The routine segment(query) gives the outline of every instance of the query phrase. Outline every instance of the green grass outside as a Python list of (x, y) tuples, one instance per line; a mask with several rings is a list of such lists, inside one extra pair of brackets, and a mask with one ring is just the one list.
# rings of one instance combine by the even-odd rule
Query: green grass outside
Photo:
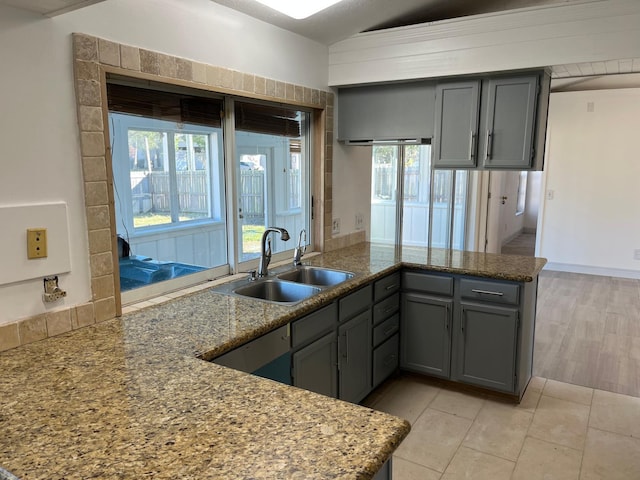
[[(169, 214), (164, 214), (149, 212), (142, 214), (136, 214), (134, 217), (134, 227), (137, 228), (150, 226), (170, 224), (171, 222), (171, 218)], [(182, 213), (178, 216), (180, 221), (186, 221), (206, 218), (206, 214), (190, 213)]]
[(243, 253), (260, 253), (260, 246), (261, 238), (265, 230), (265, 225), (242, 225), (243, 245)]
[[(265, 230), (265, 226), (261, 225), (242, 225), (243, 245), (243, 253), (260, 253), (260, 244), (261, 238)], [(134, 216), (134, 227), (137, 228), (151, 226), (171, 224), (171, 215), (149, 212), (142, 214), (138, 214)], [(204, 218), (203, 214), (188, 213), (184, 213), (180, 214), (180, 221), (186, 221)]]

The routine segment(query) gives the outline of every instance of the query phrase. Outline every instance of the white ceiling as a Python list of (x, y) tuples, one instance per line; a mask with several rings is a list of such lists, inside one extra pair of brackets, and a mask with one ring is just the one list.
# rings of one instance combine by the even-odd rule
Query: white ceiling
[[(274, 25), (328, 45), (365, 31), (429, 22), (458, 17), (521, 8), (563, 3), (574, 3), (576, 0), (345, 0), (306, 19), (296, 21), (253, 0), (211, 0), (222, 5)], [(614, 59), (610, 61), (551, 66), (554, 90), (640, 87), (640, 58)], [(0, 0), (0, 4), (22, 9), (48, 16), (59, 15), (100, 2), (105, 0)], [(582, 2), (595, 0), (577, 0)]]
[(258, 19), (317, 41), (326, 45), (330, 45), (364, 31), (429, 22), (458, 17), (528, 7), (564, 3), (569, 3), (570, 0), (344, 0), (306, 19), (296, 20), (269, 8), (253, 0), (211, 0), (217, 3), (241, 12)]
[(65, 13), (93, 4), (98, 3), (105, 0), (0, 0), (0, 4), (22, 9), (48, 16), (53, 16)]

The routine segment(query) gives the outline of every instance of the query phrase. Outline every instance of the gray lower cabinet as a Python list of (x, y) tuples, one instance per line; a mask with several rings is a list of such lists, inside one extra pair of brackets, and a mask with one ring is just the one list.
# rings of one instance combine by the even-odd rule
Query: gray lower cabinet
[(403, 276), (403, 298), (401, 314), (401, 369), (426, 374), (503, 392), (521, 397), (532, 375), (537, 279), (527, 282), (513, 282), (486, 278), (413, 271), (404, 271)]
[(339, 358), (338, 364), (339, 372), (339, 398), (353, 403), (359, 403), (371, 390), (371, 311), (368, 309), (340, 326), (338, 330)]
[(337, 354), (337, 336), (335, 331), (325, 335), (307, 346), (293, 353), (292, 358), (292, 371), (293, 385), (301, 388), (332, 397), (337, 397), (337, 371), (335, 361)]
[(376, 387), (398, 369), (399, 363), (399, 350), (400, 300), (401, 276), (400, 272), (396, 272), (374, 282), (374, 292), (372, 350), (372, 388)]
[(457, 346), (457, 357), (455, 379), (463, 382), (506, 392), (513, 392), (515, 388), (516, 376), (516, 353), (518, 326), (518, 309), (507, 307), (467, 302), (462, 301), (459, 306), (459, 330)]
[(453, 300), (416, 293), (404, 293), (402, 297), (401, 350), (400, 366), (405, 370), (446, 378), (450, 376), (450, 355)]
[(292, 358), (291, 363), (293, 385), (302, 388), (336, 398), (356, 403), (362, 400), (371, 390), (371, 319), (372, 285), (367, 285), (335, 302), (291, 323)]
[(336, 398), (338, 391), (337, 354), (337, 336), (338, 306), (335, 302), (291, 323), (291, 340), (292, 346), (291, 369), (292, 385)]
[(396, 329), (396, 333), (383, 343), (374, 349), (373, 353), (372, 370), (373, 388), (378, 386), (394, 372), (396, 371), (399, 365), (399, 336)]

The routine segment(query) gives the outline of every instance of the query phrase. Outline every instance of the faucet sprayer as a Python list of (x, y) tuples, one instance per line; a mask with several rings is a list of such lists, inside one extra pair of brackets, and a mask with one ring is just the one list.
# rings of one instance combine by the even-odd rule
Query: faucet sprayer
[[(294, 255), (293, 262), (294, 266), (301, 265), (301, 258), (306, 251), (306, 230), (302, 229), (299, 235), (298, 243), (294, 251)], [(304, 241), (303, 239), (304, 236)]]

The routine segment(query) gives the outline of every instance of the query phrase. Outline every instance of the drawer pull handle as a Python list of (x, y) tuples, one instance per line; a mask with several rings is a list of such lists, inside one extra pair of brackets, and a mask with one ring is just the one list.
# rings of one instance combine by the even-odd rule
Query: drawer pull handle
[(348, 329), (345, 333), (344, 337), (345, 339), (345, 356), (346, 364), (349, 364), (349, 341), (348, 334), (349, 336), (349, 332)]
[(387, 291), (397, 288), (399, 286), (396, 284), (392, 284), (385, 287), (386, 292)]
[(397, 307), (396, 306), (392, 306), (385, 309), (384, 308), (383, 314), (387, 314), (392, 312), (396, 310)]
[(449, 330), (450, 326), (450, 321), (449, 308), (449, 304), (445, 305), (446, 316), (445, 323), (446, 330)]
[(383, 331), (383, 335), (386, 336), (387, 336), (393, 332), (394, 332), (397, 327), (396, 325), (392, 325)]
[(476, 136), (475, 132), (471, 131), (470, 134), (470, 139), (469, 156), (469, 160), (474, 160), (475, 154), (475, 146)]
[(491, 295), (498, 296), (502, 296), (504, 295), (503, 292), (499, 292), (491, 291), (476, 289), (472, 289), (473, 294), (474, 293)]

